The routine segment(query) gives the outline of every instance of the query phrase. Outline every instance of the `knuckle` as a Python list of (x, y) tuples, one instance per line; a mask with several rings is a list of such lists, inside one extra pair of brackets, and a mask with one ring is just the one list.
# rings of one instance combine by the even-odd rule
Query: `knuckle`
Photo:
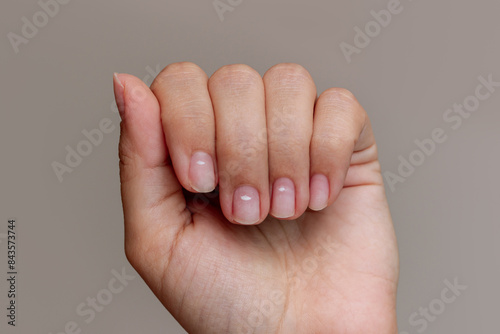
[(331, 122), (342, 122), (349, 123), (362, 124), (366, 123), (367, 115), (365, 111), (358, 102), (353, 93), (346, 89), (342, 88), (330, 88), (321, 94), (317, 102), (317, 107), (329, 110), (334, 110), (339, 111), (334, 113), (330, 116)]
[(119, 142), (118, 149), (120, 164), (125, 167), (132, 166), (133, 164), (134, 159), (133, 154), (133, 149), (129, 140), (128, 140), (123, 136), (121, 136)]
[(301, 149), (308, 146), (311, 138), (311, 132), (309, 129), (298, 126), (291, 121), (284, 121), (285, 127), (281, 128), (272, 128), (268, 129), (268, 144), (274, 148), (278, 148), (284, 146)]
[(339, 105), (349, 105), (353, 106), (358, 104), (357, 100), (352, 92), (344, 88), (339, 88), (335, 87), (337, 88), (332, 88), (328, 89), (321, 94), (318, 100), (318, 102), (324, 103), (336, 106)]
[(251, 161), (260, 155), (264, 153), (267, 147), (265, 143), (258, 140), (250, 140), (243, 138), (230, 138), (227, 142), (222, 149), (223, 154), (230, 157), (237, 157), (242, 160)]
[(290, 63), (281, 63), (283, 64), (278, 64), (272, 67), (265, 73), (264, 77), (264, 81), (269, 84), (276, 84), (281, 87), (288, 88), (295, 91), (301, 89), (305, 86), (310, 85), (313, 81), (308, 71), (302, 66), (298, 64)]
[(285, 136), (287, 137), (282, 137), (274, 139), (269, 143), (270, 147), (270, 151), (274, 153), (272, 154), (277, 154), (282, 157), (287, 157), (295, 161), (295, 157), (302, 155), (304, 151), (308, 151), (309, 147), (309, 141), (293, 136)]
[(217, 152), (220, 159), (220, 167), (219, 174), (224, 173), (229, 177), (233, 177), (247, 173), (252, 173), (251, 167), (256, 165), (256, 161), (260, 161), (263, 157), (267, 156), (267, 146), (259, 142), (253, 142), (243, 141), (239, 139), (232, 139), (226, 143), (228, 144), (217, 148)]
[(127, 167), (132, 165), (134, 160), (130, 153), (131, 151), (129, 147), (122, 141), (120, 141), (119, 146), (119, 155), (120, 165), (124, 167)]
[(275, 129), (269, 129), (268, 134), (268, 144), (269, 154), (279, 158), (280, 161), (292, 161), (297, 162), (303, 158), (304, 154), (309, 151), (311, 141), (312, 131), (306, 128), (292, 124), (281, 130)]
[(268, 70), (264, 76), (264, 81), (267, 87), (271, 92), (273, 89), (279, 89), (278, 95), (276, 95), (286, 99), (290, 98), (290, 95), (296, 96), (298, 94), (304, 94), (305, 91), (316, 97), (316, 87), (312, 78), (307, 70), (303, 67), (297, 64), (287, 64), (278, 64)]
[(186, 108), (182, 112), (172, 116), (168, 121), (163, 121), (163, 127), (166, 129), (174, 129), (181, 132), (181, 137), (188, 140), (191, 140), (191, 136), (195, 136), (199, 138), (210, 134), (215, 131), (214, 121), (212, 116), (199, 111), (201, 109), (193, 108)]
[(154, 90), (158, 88), (163, 84), (169, 82), (174, 82), (172, 83), (190, 81), (194, 79), (203, 78), (207, 77), (205, 72), (197, 65), (191, 62), (180, 62), (167, 65), (157, 76), (151, 85), (151, 89)]
[(224, 88), (230, 87), (237, 88), (246, 88), (253, 85), (261, 83), (262, 79), (259, 73), (255, 70), (249, 66), (242, 64), (233, 64), (231, 65), (227, 65), (222, 67), (213, 74), (209, 81), (209, 84), (212, 85), (222, 86)]
[(132, 179), (137, 175), (136, 157), (136, 153), (134, 153), (134, 149), (131, 143), (128, 138), (122, 135), (120, 138), (118, 148), (120, 179), (122, 184), (128, 182)]
[(176, 119), (189, 121), (206, 122), (201, 125), (204, 125), (213, 119), (213, 112), (210, 105), (208, 104), (206, 100), (201, 97), (194, 98), (190, 96), (183, 97), (178, 97), (169, 107), (165, 109), (168, 113), (168, 110), (176, 110), (169, 116), (173, 119)]

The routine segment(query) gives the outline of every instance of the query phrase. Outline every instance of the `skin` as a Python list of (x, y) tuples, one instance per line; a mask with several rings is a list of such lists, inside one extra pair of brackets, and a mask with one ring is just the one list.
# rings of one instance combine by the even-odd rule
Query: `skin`
[[(384, 189), (374, 136), (367, 114), (353, 95), (345, 89), (330, 88), (318, 97), (313, 79), (304, 68), (295, 64), (280, 64), (269, 69), (263, 77), (246, 65), (223, 66), (209, 78), (201, 68), (191, 63), (176, 63), (168, 66), (159, 74), (150, 88), (137, 78), (126, 74), (116, 74), (114, 78), (115, 95), (122, 119), (119, 150), (121, 186), (125, 225), (125, 247), (127, 258), (162, 303), (189, 333), (396, 333), (396, 295), (398, 276), (398, 257), (396, 240)], [(212, 158), (213, 163), (201, 163), (191, 169), (192, 155), (200, 152)], [(235, 193), (240, 186), (253, 187), (258, 196)]]

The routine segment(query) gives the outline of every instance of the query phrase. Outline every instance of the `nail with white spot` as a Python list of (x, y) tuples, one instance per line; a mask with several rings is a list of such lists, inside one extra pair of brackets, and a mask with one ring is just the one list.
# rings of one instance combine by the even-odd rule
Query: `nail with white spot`
[(272, 195), (271, 210), (271, 214), (278, 219), (282, 219), (289, 218), (295, 215), (295, 189), (294, 184), (292, 180), (288, 178), (279, 178), (274, 182)]
[(254, 187), (248, 186), (242, 186), (237, 188), (233, 196), (233, 214), (234, 220), (238, 223), (245, 225), (252, 225), (257, 223), (260, 219), (260, 199), (258, 191)]
[(189, 173), (189, 181), (192, 188), (196, 191), (200, 193), (205, 193), (213, 191), (215, 188), (215, 169), (213, 161), (210, 155), (204, 152), (195, 152), (192, 156), (190, 164)]

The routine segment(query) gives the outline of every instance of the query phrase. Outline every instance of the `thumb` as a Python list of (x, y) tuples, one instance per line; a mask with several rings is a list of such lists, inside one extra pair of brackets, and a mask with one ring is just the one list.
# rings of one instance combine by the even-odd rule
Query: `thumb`
[(159, 104), (154, 94), (140, 79), (128, 74), (114, 74), (114, 91), (117, 104), (122, 120), (120, 126), (121, 130), (119, 148), (121, 191), (125, 225), (125, 248), (128, 259), (134, 267), (148, 265), (161, 264), (160, 260), (167, 259), (174, 242), (183, 228), (191, 219), (180, 185), (170, 164), (161, 121)]

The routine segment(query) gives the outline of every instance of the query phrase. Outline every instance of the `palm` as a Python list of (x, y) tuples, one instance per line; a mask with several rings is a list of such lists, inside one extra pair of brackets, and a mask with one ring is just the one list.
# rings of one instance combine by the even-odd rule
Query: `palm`
[(186, 225), (171, 248), (159, 233), (152, 243), (165, 245), (162, 267), (161, 281), (148, 283), (163, 303), (178, 320), (191, 332), (204, 332), (203, 328), (212, 328), (214, 333), (292, 333), (371, 333), (370, 328), (376, 332), (376, 324), (393, 313), (397, 276), (397, 257), (394, 234), (379, 173), (372, 168), (379, 166), (376, 161), (359, 168), (347, 181), (352, 186), (344, 188), (334, 205), (320, 212), (307, 211), (300, 219), (293, 221), (282, 221), (269, 217), (262, 225), (248, 227), (231, 224), (226, 220), (216, 205), (202, 205), (200, 200), (192, 201), (189, 207), (191, 212), (190, 223)]

